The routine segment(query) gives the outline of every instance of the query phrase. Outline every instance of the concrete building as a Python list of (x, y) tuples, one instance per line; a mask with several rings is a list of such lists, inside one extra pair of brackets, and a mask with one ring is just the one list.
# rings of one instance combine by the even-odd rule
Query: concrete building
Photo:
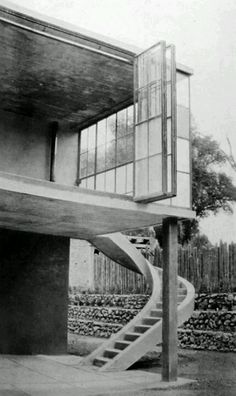
[[(176, 272), (177, 254), (177, 220), (195, 216), (191, 209), (191, 188), (189, 78), (192, 72), (186, 67), (175, 64), (174, 46), (161, 42), (144, 52), (68, 25), (6, 5), (0, 7), (0, 32), (1, 48), (0, 67), (1, 91), (0, 108), (0, 227), (1, 249), (0, 294), (0, 354), (50, 354), (65, 353), (67, 348), (67, 305), (69, 250), (70, 238), (87, 240), (121, 264), (145, 274), (154, 286), (152, 270), (126, 246), (121, 236), (114, 233), (157, 224), (163, 222), (165, 234), (165, 266), (163, 274), (163, 333), (167, 338), (163, 339), (164, 357), (164, 378), (176, 378), (177, 276)], [(152, 343), (156, 343), (155, 332), (151, 335)], [(135, 350), (142, 351), (142, 346), (138, 345)]]

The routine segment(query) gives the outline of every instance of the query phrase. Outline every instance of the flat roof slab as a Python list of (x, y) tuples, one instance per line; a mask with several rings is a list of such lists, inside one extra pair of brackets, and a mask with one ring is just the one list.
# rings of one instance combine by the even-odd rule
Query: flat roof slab
[(106, 193), (74, 187), (64, 186), (55, 183), (37, 180), (15, 175), (7, 174), (0, 171), (0, 227), (16, 230), (64, 236), (72, 238), (85, 239), (89, 239), (97, 235), (135, 229), (150, 226), (160, 223), (164, 218), (172, 216), (180, 218), (195, 218), (195, 213), (190, 210), (172, 207), (156, 203), (146, 204), (135, 203), (131, 197), (115, 194)]

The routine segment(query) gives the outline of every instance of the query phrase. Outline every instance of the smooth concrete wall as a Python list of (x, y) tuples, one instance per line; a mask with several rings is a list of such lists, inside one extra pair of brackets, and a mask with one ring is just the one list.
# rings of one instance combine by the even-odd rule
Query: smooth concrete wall
[(70, 260), (69, 283), (69, 287), (76, 288), (79, 292), (94, 291), (94, 247), (88, 242), (85, 240), (70, 239)]
[(40, 120), (6, 111), (0, 111), (0, 137), (1, 141), (0, 150), (0, 171), (16, 174), (39, 179), (49, 180), (50, 176), (50, 157), (51, 147), (50, 132), (47, 123)]
[(66, 353), (67, 349), (67, 302), (69, 258), (69, 238), (58, 237), (5, 230), (0, 230), (0, 353), (7, 354), (55, 354)]
[(56, 183), (68, 185), (76, 185), (78, 173), (78, 132), (70, 129), (68, 124), (64, 123), (59, 123), (59, 127), (57, 137), (57, 151), (56, 156), (55, 179)]

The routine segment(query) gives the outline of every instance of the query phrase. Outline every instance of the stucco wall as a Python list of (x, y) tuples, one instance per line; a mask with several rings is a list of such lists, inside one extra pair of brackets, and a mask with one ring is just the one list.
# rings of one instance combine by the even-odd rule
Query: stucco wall
[(0, 349), (0, 353), (11, 354), (37, 354), (42, 353), (49, 354), (66, 353), (67, 349), (67, 301), (69, 257), (69, 239), (67, 238), (5, 230), (0, 230)]

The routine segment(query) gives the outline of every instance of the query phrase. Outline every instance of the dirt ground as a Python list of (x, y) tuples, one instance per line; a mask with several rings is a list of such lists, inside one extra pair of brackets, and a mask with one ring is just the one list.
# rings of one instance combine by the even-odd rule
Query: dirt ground
[[(227, 353), (208, 351), (179, 350), (179, 376), (195, 379), (196, 383), (178, 389), (160, 390), (144, 390), (132, 393), (113, 393), (111, 396), (121, 395), (126, 396), (206, 396), (236, 396), (236, 353)], [(135, 368), (151, 372), (161, 373), (161, 362), (157, 359), (156, 361), (145, 363), (140, 363), (135, 365)]]

